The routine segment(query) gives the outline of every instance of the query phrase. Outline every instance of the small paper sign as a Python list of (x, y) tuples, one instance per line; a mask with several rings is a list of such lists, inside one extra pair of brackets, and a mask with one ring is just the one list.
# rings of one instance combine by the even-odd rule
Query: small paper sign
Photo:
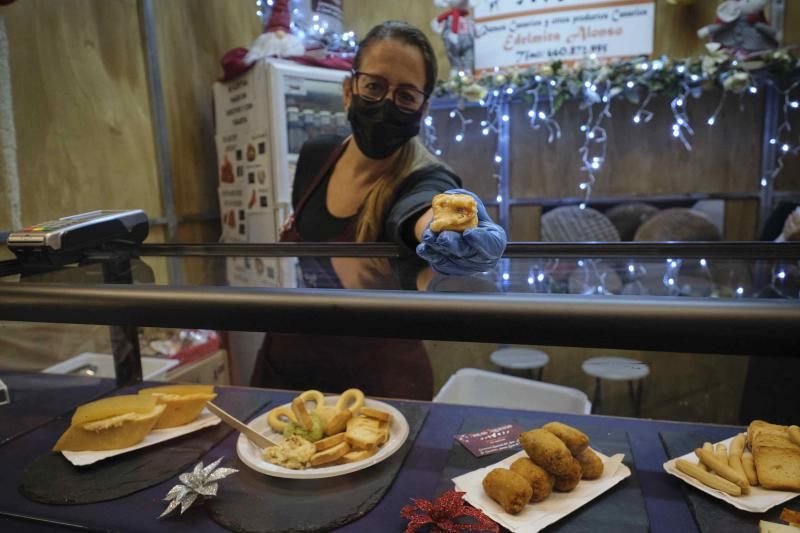
[(518, 449), (519, 445), (518, 438), (523, 431), (523, 428), (513, 423), (494, 428), (489, 428), (478, 432), (456, 435), (455, 439), (468, 449), (474, 456), (481, 457), (508, 450)]

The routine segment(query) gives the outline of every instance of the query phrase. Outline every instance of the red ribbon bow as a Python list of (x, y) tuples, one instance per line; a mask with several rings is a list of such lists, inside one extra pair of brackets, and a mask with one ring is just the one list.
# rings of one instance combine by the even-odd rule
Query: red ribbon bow
[(458, 33), (458, 28), (461, 16), (465, 16), (465, 17), (469, 15), (469, 10), (460, 8), (453, 8), (440, 14), (437, 18), (437, 22), (442, 22), (452, 17), (452, 33)]
[[(432, 525), (428, 533), (454, 533), (468, 531), (485, 531), (495, 533), (499, 533), (499, 526), (478, 509), (465, 505), (462, 492), (452, 490), (444, 493), (433, 502), (422, 499), (412, 499), (415, 505), (406, 505), (401, 511), (401, 516), (410, 521), (404, 533), (414, 533), (420, 530), (424, 525)], [(457, 519), (461, 517), (469, 517), (475, 520), (467, 522)]]

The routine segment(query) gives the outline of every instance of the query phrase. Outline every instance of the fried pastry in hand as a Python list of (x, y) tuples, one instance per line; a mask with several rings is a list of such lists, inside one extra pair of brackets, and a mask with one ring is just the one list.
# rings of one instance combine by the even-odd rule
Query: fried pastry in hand
[(477, 227), (478, 223), (477, 210), (477, 204), (474, 198), (468, 194), (439, 194), (434, 197), (432, 203), (434, 218), (430, 225), (430, 230), (436, 233), (447, 230), (451, 231), (462, 232), (467, 229)]

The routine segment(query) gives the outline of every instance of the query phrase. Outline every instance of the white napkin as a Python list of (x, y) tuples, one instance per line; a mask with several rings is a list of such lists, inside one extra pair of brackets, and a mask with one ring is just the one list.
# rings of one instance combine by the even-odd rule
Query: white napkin
[(630, 469), (623, 464), (624, 454), (619, 454), (609, 457), (595, 451), (604, 463), (604, 473), (599, 479), (588, 481), (583, 479), (573, 491), (565, 493), (554, 492), (544, 501), (527, 505), (517, 516), (506, 513), (501, 506), (489, 497), (483, 489), (482, 482), (487, 473), (495, 468), (508, 468), (516, 459), (527, 456), (523, 450), (497, 463), (454, 478), (455, 489), (466, 493), (464, 497), (471, 505), (480, 509), (494, 521), (513, 532), (530, 533), (537, 532), (579, 508), (631, 475)]
[(61, 452), (67, 460), (76, 466), (82, 466), (89, 465), (104, 459), (156, 444), (168, 440), (193, 432), (203, 428), (219, 424), (222, 420), (206, 409), (204, 409), (198, 418), (191, 423), (173, 428), (161, 429), (152, 430), (141, 442), (134, 446), (120, 449), (104, 451), (82, 451), (78, 452), (66, 451)]

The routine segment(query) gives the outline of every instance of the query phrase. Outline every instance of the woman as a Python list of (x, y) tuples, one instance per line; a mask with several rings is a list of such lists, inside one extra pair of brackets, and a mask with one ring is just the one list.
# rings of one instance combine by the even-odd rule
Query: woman
[[(431, 199), (438, 193), (460, 191), (461, 180), (445, 167), (416, 138), (437, 78), (437, 66), (432, 46), (421, 31), (403, 22), (389, 21), (374, 27), (361, 42), (353, 64), (353, 75), (343, 81), (343, 95), (353, 135), (346, 139), (328, 136), (313, 139), (303, 146), (298, 161), (292, 198), (294, 213), (281, 234), (281, 241), (352, 242), (395, 241), (429, 261), (435, 270), (445, 273), (468, 273), (492, 268), (505, 247), (505, 232), (491, 221), (479, 200), (479, 227), (461, 234), (445, 231), (435, 235), (427, 228), (432, 218)], [(430, 400), (432, 393), (432, 369), (420, 341), (356, 337), (268, 334), (259, 354), (253, 380), (253, 385), (294, 389), (314, 388), (337, 393), (354, 386), (368, 394)], [(342, 281), (354, 266), (352, 261), (336, 258), (330, 261), (333, 273)]]

